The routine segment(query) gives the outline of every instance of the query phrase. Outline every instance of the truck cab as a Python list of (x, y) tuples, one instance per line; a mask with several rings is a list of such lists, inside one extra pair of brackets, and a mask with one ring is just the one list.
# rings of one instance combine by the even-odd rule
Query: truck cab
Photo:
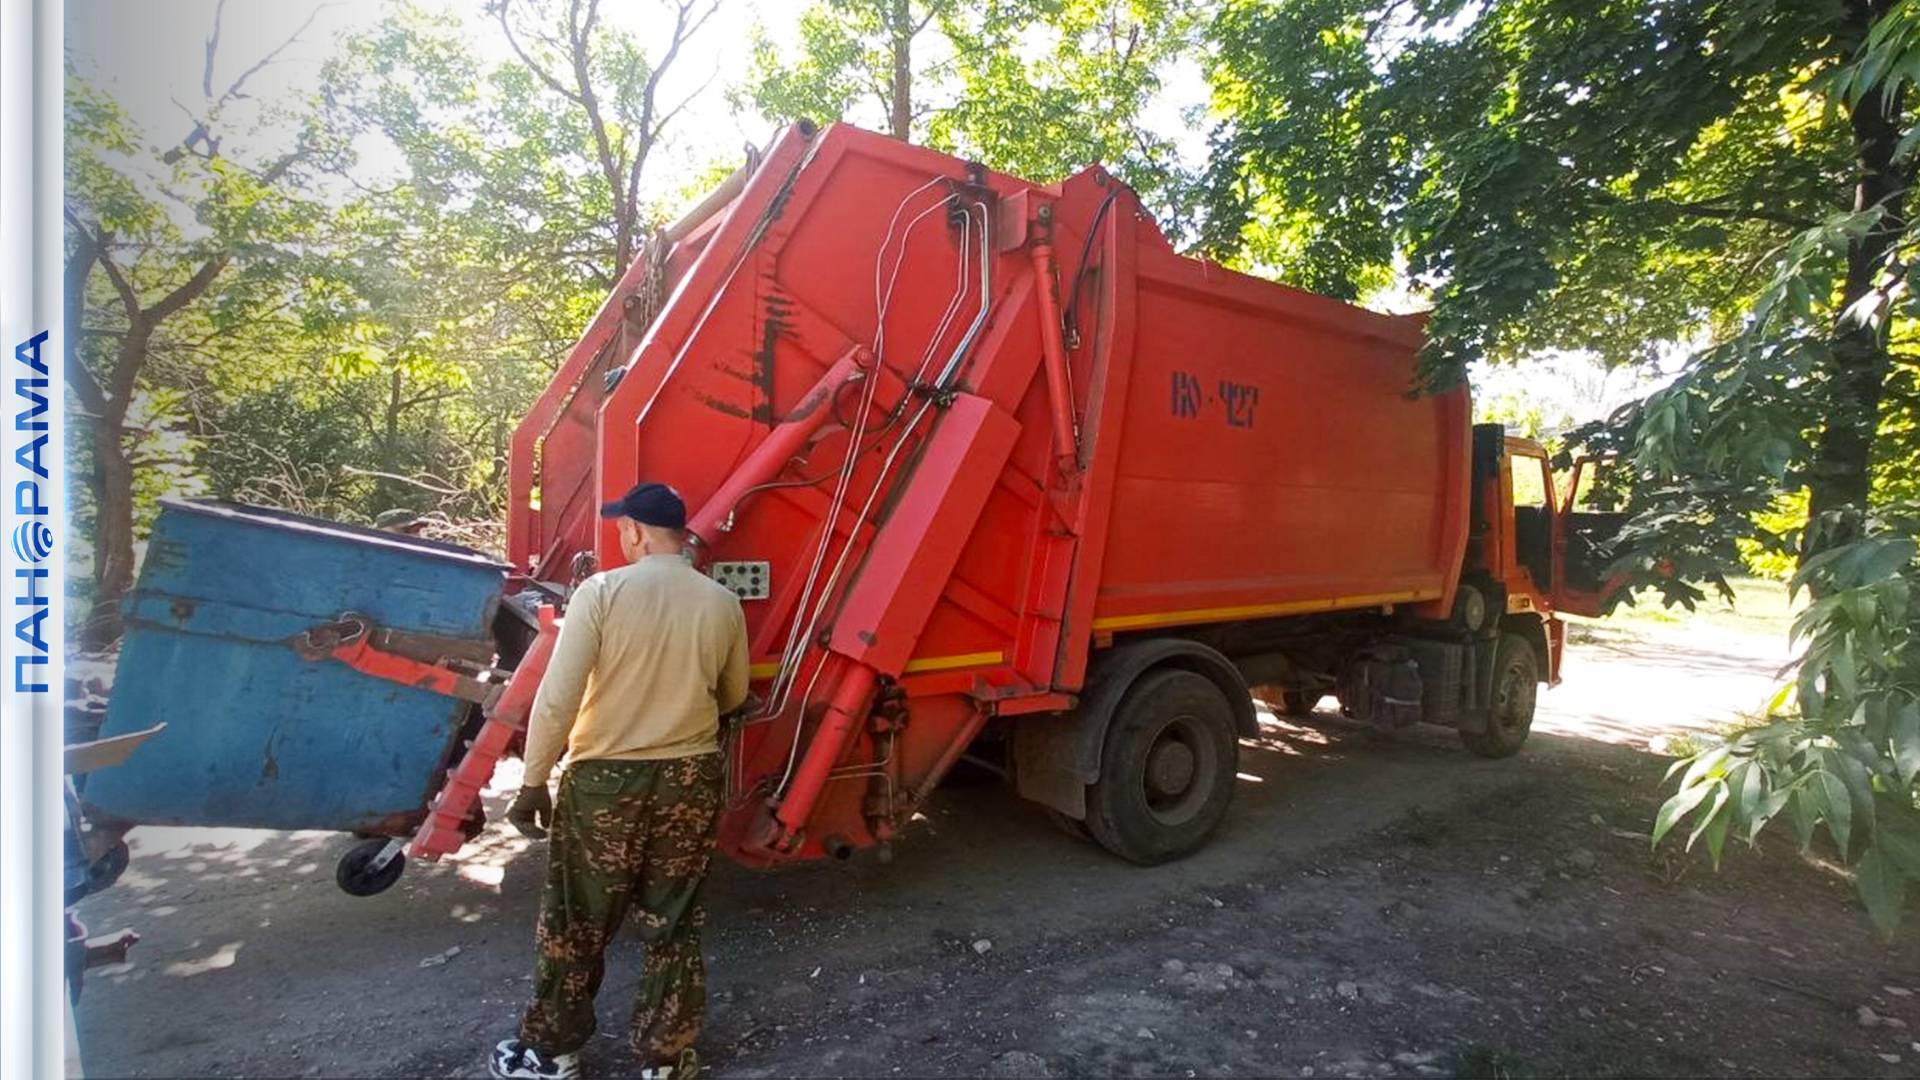
[(1589, 458), (1578, 459), (1565, 484), (1557, 484), (1548, 452), (1537, 440), (1509, 435), (1500, 424), (1479, 424), (1473, 428), (1473, 512), (1455, 616), (1472, 615), (1461, 606), (1493, 605), (1506, 632), (1518, 634), (1535, 647), (1543, 682), (1558, 684), (1564, 627), (1559, 615), (1600, 616), (1607, 611), (1624, 583), (1620, 575), (1607, 574), (1607, 548), (1627, 517), (1612, 507), (1600, 478), (1609, 461)]
[(1557, 485), (1547, 450), (1536, 440), (1507, 435), (1499, 424), (1486, 424), (1475, 426), (1475, 517), (1466, 566), (1467, 574), (1478, 572), (1501, 583), (1509, 597), (1525, 598), (1518, 610), (1597, 616), (1608, 610), (1622, 583), (1620, 576), (1607, 574), (1607, 548), (1626, 521), (1601, 479), (1610, 460), (1580, 457), (1563, 485)]

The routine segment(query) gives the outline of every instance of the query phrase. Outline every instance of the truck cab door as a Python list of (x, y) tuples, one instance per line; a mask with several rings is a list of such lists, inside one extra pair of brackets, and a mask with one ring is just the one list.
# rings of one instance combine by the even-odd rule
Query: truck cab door
[(1509, 437), (1505, 447), (1506, 477), (1502, 495), (1510, 518), (1508, 553), (1500, 568), (1510, 594), (1529, 593), (1550, 601), (1558, 574), (1560, 517), (1552, 475), (1545, 451), (1534, 440)]
[(1602, 616), (1624, 584), (1624, 575), (1607, 575), (1606, 568), (1613, 559), (1612, 544), (1628, 518), (1620, 509), (1625, 497), (1607, 480), (1614, 464), (1613, 458), (1577, 458), (1560, 503), (1554, 532), (1556, 561), (1552, 599), (1556, 610), (1582, 616)]

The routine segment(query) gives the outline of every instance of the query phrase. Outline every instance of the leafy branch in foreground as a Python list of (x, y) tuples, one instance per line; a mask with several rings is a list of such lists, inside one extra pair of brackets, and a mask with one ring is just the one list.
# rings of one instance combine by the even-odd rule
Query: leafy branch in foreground
[[(1903, 99), (1920, 66), (1920, 0), (1863, 7), (1874, 20), (1850, 62), (1826, 70), (1808, 84), (1855, 132), (1860, 164), (1852, 207), (1807, 224), (1767, 256), (1772, 269), (1731, 335), (1693, 357), (1674, 383), (1581, 438), (1626, 453), (1635, 474), (1615, 569), (1687, 606), (1700, 594), (1686, 580), (1724, 582), (1717, 570), (1778, 494), (1805, 489), (1811, 498), (1792, 593), (1812, 599), (1792, 628), (1797, 655), (1781, 673), (1793, 675), (1768, 708), (1767, 722), (1677, 761), (1667, 777), (1679, 784), (1653, 821), (1653, 845), (1684, 828), (1689, 849), (1703, 841), (1716, 866), (1729, 833), (1752, 843), (1771, 822), (1784, 818), (1805, 849), (1824, 831), (1877, 926), (1890, 934), (1903, 918), (1909, 883), (1920, 880), (1920, 611), (1914, 603), (1920, 508), (1902, 487), (1920, 453), (1910, 430), (1897, 427), (1899, 373), (1913, 362), (1900, 345), (1916, 328), (1912, 261), (1920, 231), (1905, 207), (1915, 168), (1915, 132)], [(1778, 534), (1761, 540), (1783, 549), (1793, 538)]]
[(1889, 934), (1900, 922), (1909, 883), (1920, 880), (1920, 635), (1920, 608), (1913, 603), (1916, 583), (1914, 520), (1881, 519), (1861, 538), (1829, 549), (1806, 562), (1794, 579), (1793, 590), (1810, 589), (1816, 599), (1794, 621), (1794, 641), (1802, 646), (1796, 680), (1784, 686), (1769, 707), (1770, 721), (1676, 762), (1667, 777), (1679, 776), (1679, 790), (1658, 810), (1652, 834), (1653, 845), (1686, 824), (1688, 849), (1703, 841), (1716, 868), (1729, 833), (1751, 844), (1771, 821), (1783, 816), (1805, 849), (1823, 827), (1842, 860), (1852, 866), (1857, 889), (1875, 923)]

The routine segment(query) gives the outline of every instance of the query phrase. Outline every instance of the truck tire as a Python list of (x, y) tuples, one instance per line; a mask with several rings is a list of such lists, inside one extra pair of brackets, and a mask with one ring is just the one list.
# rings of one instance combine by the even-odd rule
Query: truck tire
[(1527, 739), (1534, 716), (1539, 678), (1538, 660), (1527, 640), (1517, 634), (1501, 634), (1496, 647), (1491, 708), (1484, 731), (1460, 733), (1463, 743), (1474, 754), (1491, 759), (1515, 755)]
[(1104, 742), (1099, 779), (1086, 789), (1086, 829), (1101, 846), (1127, 860), (1144, 865), (1159, 864), (1199, 849), (1219, 823), (1230, 801), (1237, 768), (1237, 744), (1233, 708), (1219, 687), (1207, 677), (1185, 669), (1168, 669), (1144, 673), (1123, 697)]
[(1305, 717), (1314, 713), (1322, 696), (1319, 692), (1287, 690), (1281, 692), (1278, 702), (1280, 715), (1290, 717)]

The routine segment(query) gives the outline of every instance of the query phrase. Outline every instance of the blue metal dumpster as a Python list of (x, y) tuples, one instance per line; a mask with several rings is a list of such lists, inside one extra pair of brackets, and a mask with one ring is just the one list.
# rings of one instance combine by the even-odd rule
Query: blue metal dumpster
[(335, 830), (400, 836), (421, 819), (473, 705), (468, 701), (366, 673), (297, 644), (317, 627), (338, 626), (343, 616), (454, 652), (488, 658), (506, 567), (466, 548), (254, 507), (168, 499), (154, 525), (137, 585), (125, 603), (126, 630), (102, 738), (167, 724), (126, 765), (91, 776), (84, 795), (89, 818), (126, 823)]

